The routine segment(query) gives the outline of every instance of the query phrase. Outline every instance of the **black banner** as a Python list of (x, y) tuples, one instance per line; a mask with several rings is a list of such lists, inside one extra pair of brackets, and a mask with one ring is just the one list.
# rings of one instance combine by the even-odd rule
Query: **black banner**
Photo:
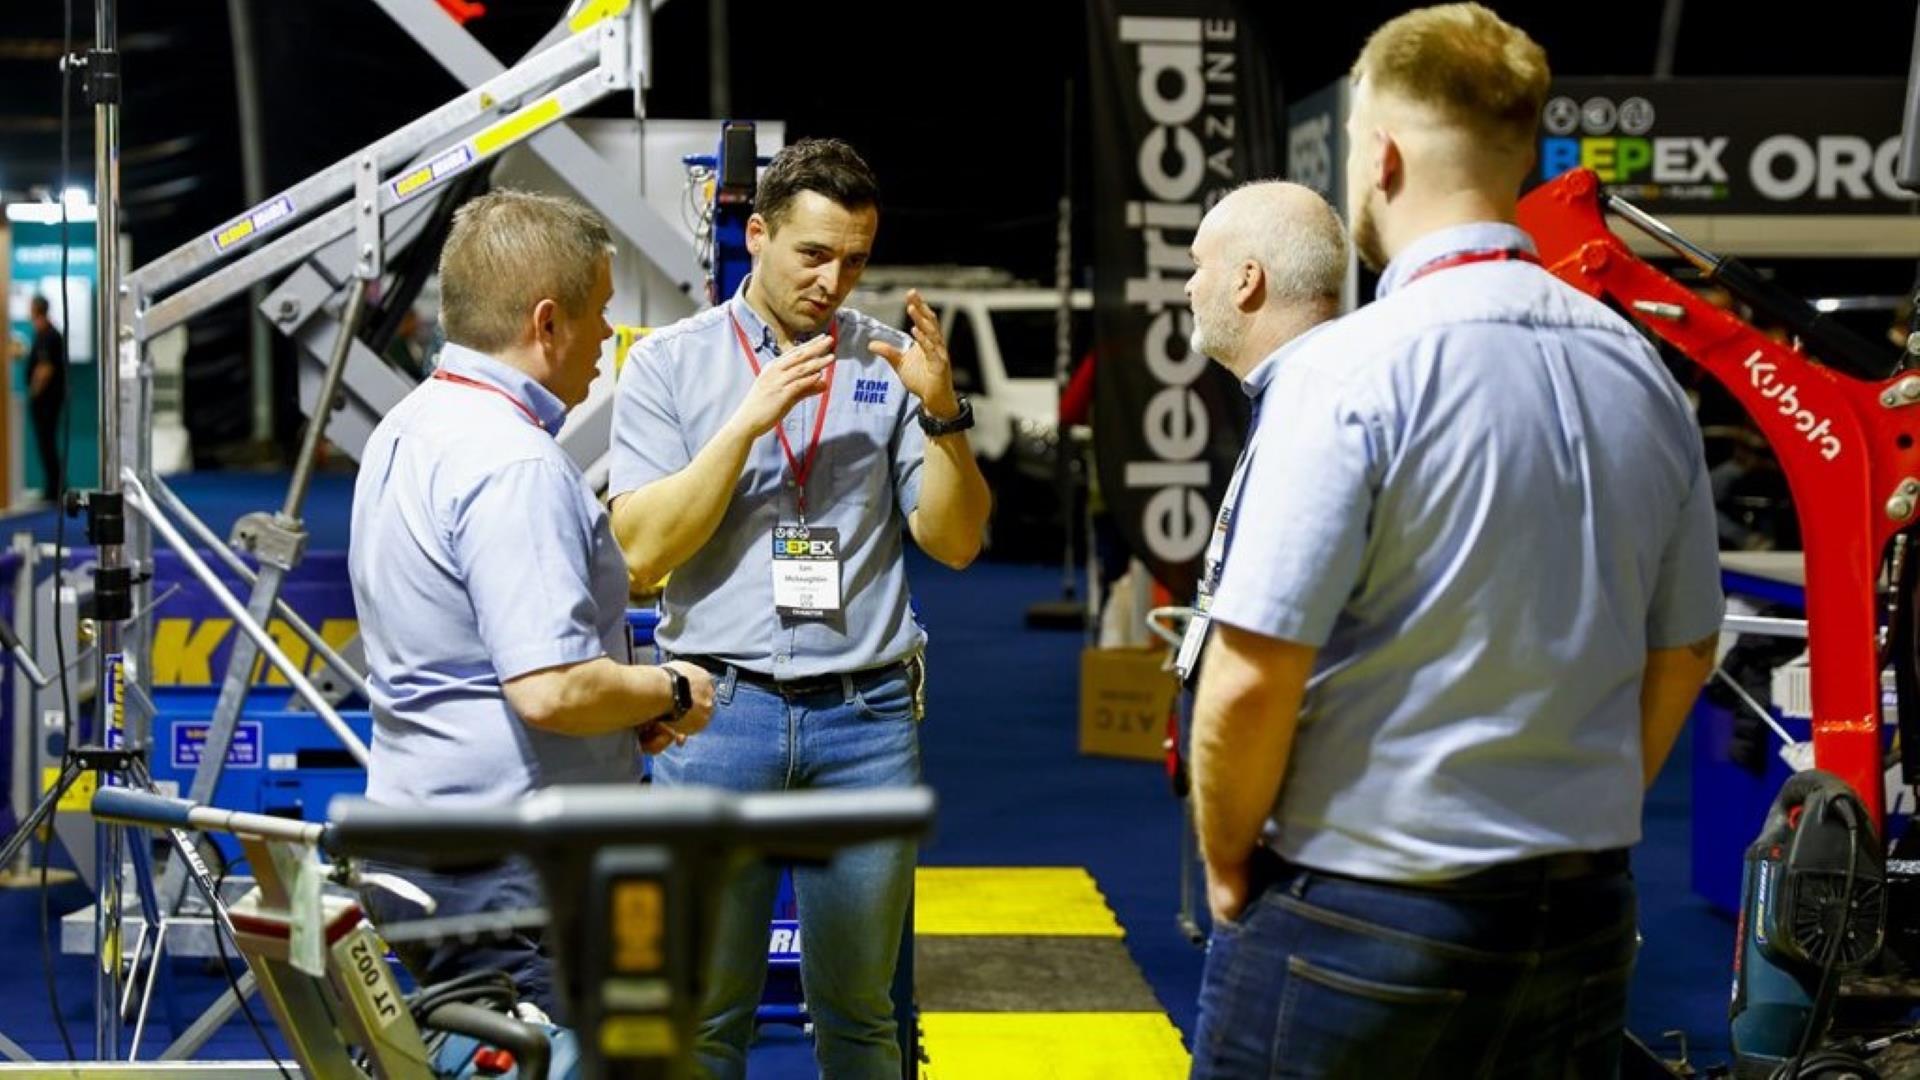
[(1902, 79), (1558, 79), (1543, 113), (1537, 180), (1545, 180), (1576, 167), (1592, 168), (1609, 191), (1654, 212), (1712, 214), (1911, 214), (1913, 197), (1893, 183), (1904, 107)]
[(1254, 36), (1232, 0), (1088, 0), (1094, 176), (1094, 280), (1097, 356), (1094, 433), (1100, 492), (1134, 555), (1180, 600), (1191, 598), (1215, 513), (1243, 438), (1248, 404), (1233, 376), (1187, 345), (1192, 326), (1183, 286), (1192, 269), (1187, 248), (1205, 210), (1243, 180), (1277, 175), (1276, 114), (1273, 90)]

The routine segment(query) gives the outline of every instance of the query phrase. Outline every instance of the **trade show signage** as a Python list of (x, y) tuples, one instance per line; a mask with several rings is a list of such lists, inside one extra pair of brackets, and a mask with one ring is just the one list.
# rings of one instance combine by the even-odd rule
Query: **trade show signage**
[(1593, 170), (1609, 191), (1655, 212), (1713, 214), (1906, 214), (1914, 199), (1894, 184), (1903, 109), (1904, 81), (1896, 79), (1715, 79), (1711, 80), (1557, 79), (1543, 113), (1536, 178), (1543, 182), (1579, 166)]
[(1205, 210), (1244, 179), (1276, 175), (1278, 121), (1262, 54), (1232, 0), (1087, 0), (1092, 112), (1095, 318), (1098, 356), (1094, 436), (1101, 493), (1130, 549), (1178, 599), (1192, 595), (1204, 549), (1244, 431), (1247, 404), (1233, 377), (1187, 345), (1192, 326), (1183, 287), (1191, 271), (1188, 247)]

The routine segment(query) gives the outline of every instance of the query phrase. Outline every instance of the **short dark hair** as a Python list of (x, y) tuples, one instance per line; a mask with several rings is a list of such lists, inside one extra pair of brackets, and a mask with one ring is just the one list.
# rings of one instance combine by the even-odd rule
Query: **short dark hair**
[(50, 312), (50, 305), (48, 299), (43, 295), (36, 294), (30, 298), (30, 312), (37, 314), (45, 315)]
[(878, 202), (878, 185), (870, 167), (850, 145), (838, 139), (809, 138), (800, 140), (782, 149), (767, 167), (758, 184), (753, 210), (765, 219), (770, 231), (778, 227), (794, 199), (803, 191), (812, 191), (851, 211), (876, 206)]

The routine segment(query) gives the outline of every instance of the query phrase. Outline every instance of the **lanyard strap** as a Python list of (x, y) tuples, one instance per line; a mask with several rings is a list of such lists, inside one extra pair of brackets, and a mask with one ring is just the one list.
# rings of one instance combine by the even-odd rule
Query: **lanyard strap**
[[(775, 432), (784, 453), (796, 485), (798, 506), (803, 522), (806, 514), (806, 483), (816, 459), (831, 396), (836, 364), (827, 366), (826, 375), (826, 387), (822, 393), (809, 445), (804, 458), (797, 458), (785, 433), (784, 425), (776, 425)], [(762, 370), (745, 332), (736, 318), (730, 313), (730, 318), (743, 354), (756, 379)], [(834, 352), (838, 349), (837, 317), (832, 323), (829, 330)]]
[(1465, 265), (1487, 262), (1517, 261), (1541, 265), (1540, 259), (1532, 253), (1521, 249), (1504, 248), (1461, 252), (1436, 259), (1421, 266), (1408, 277), (1403, 287), (1431, 274)]
[(511, 394), (493, 385), (441, 369), (433, 373), (432, 378), (468, 388), (494, 393), (511, 403), (521, 412), (530, 423), (544, 430), (546, 426), (527, 405)]

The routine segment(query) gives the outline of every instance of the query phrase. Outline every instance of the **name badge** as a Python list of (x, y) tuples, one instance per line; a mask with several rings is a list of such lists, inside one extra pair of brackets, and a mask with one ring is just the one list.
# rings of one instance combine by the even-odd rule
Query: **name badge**
[(1210, 628), (1210, 618), (1204, 611), (1196, 608), (1189, 621), (1175, 660), (1174, 669), (1177, 677), (1183, 684), (1190, 679), (1196, 668)]
[(825, 622), (837, 619), (842, 613), (842, 565), (838, 529), (803, 525), (783, 524), (774, 529), (772, 540), (772, 586), (777, 613), (785, 620)]

